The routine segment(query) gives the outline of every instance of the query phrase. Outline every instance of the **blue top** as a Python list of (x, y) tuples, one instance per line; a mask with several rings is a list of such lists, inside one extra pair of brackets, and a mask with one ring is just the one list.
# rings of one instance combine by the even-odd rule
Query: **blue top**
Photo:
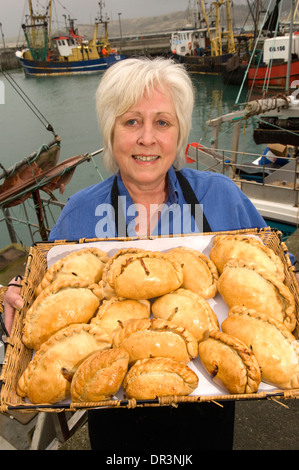
[[(214, 172), (203, 172), (188, 168), (184, 168), (180, 171), (188, 180), (202, 207), (211, 229), (213, 232), (265, 227), (266, 223), (251, 202), (242, 192), (235, 183), (225, 176)], [(76, 240), (82, 238), (105, 238), (117, 236), (114, 220), (114, 211), (111, 205), (111, 192), (114, 176), (112, 176), (102, 182), (84, 189), (70, 197), (49, 237), (49, 241), (60, 240)], [(154, 226), (152, 230), (152, 235), (162, 234), (167, 235), (183, 233), (185, 234), (202, 232), (202, 226), (194, 226), (194, 219), (190, 220), (190, 211), (185, 199), (174, 169), (171, 167), (168, 173), (168, 199), (163, 209), (159, 224)], [(128, 236), (136, 236), (134, 228), (134, 219), (136, 215), (136, 208), (118, 172), (117, 179), (119, 193), (128, 226)]]

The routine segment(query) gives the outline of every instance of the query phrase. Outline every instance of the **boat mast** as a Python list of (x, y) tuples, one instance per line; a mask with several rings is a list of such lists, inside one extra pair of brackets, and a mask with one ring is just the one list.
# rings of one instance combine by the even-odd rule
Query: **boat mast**
[(100, 9), (99, 16), (95, 21), (94, 33), (92, 41), (92, 44), (95, 45), (97, 44), (98, 29), (98, 25), (101, 24), (105, 25), (104, 26), (104, 40), (105, 44), (108, 44), (108, 18), (103, 19), (103, 2), (102, 0), (98, 2), (99, 8)]
[(49, 12), (48, 15), (49, 19), (48, 36), (48, 50), (50, 50), (51, 46), (51, 31), (52, 13), (52, 0), (49, 0), (48, 8)]
[(205, 21), (207, 29), (208, 35), (210, 41), (211, 47), (211, 55), (213, 56), (217, 55), (217, 52), (215, 48), (215, 44), (214, 40), (211, 36), (211, 32), (210, 30), (209, 23), (206, 12), (203, 0), (200, 0), (201, 6)]
[(28, 19), (26, 20), (26, 24), (23, 24), (22, 26), (27, 43), (31, 54), (34, 59), (41, 59), (46, 60), (47, 52), (50, 48), (51, 44), (51, 20), (52, 4), (51, 0), (49, 0), (44, 14), (34, 13), (32, 4), (32, 0), (28, 0), (30, 24), (27, 23)]
[[(32, 0), (28, 0), (30, 17), (31, 26), (32, 26), (36, 24), (36, 22), (42, 23), (46, 22), (48, 17), (51, 19), (51, 12), (52, 0), (50, 0), (46, 9), (46, 13), (44, 15), (38, 14), (34, 14), (33, 8), (32, 5)], [(48, 11), (50, 11), (50, 14), (48, 15)]]
[(222, 55), (222, 46), (221, 33), (220, 14), (220, 7), (223, 3), (224, 5), (224, 0), (218, 0), (220, 1), (213, 2), (214, 8), (215, 6), (216, 16), (216, 35), (214, 39), (215, 42), (216, 56)]
[(227, 39), (227, 52), (230, 53), (234, 53), (235, 51), (235, 43), (233, 31), (231, 13), (231, 8), (232, 0), (226, 0), (226, 8), (227, 28), (227, 33), (226, 31)]
[(260, 8), (260, 2), (261, 1), (257, 0), (256, 5), (257, 3), (256, 10), (256, 17), (254, 23), (254, 40), (256, 39), (258, 34), (257, 33), (259, 25)]

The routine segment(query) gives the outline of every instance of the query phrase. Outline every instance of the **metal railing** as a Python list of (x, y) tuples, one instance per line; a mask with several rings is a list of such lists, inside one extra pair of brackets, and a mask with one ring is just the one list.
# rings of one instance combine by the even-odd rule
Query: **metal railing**
[(294, 207), (298, 207), (299, 201), (299, 156), (291, 155), (284, 157), (279, 157), (280, 160), (285, 160), (286, 164), (284, 166), (268, 165), (264, 159), (263, 164), (259, 165), (254, 162), (263, 156), (260, 154), (220, 149), (208, 148), (198, 144), (190, 149), (188, 155), (194, 162), (196, 169), (203, 171), (209, 171), (221, 173), (227, 176), (238, 184), (243, 191), (245, 185), (252, 185), (256, 188), (262, 187), (277, 188), (287, 191), (294, 191)]

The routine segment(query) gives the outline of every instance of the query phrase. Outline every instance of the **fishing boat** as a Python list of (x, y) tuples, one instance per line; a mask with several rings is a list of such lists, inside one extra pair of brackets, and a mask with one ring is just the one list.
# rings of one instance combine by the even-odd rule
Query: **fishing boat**
[[(261, 22), (261, 12), (258, 10), (260, 2), (256, 2), (256, 8), (251, 8), (250, 10), (255, 27), (253, 33), (239, 35), (235, 35), (236, 43), (236, 53), (225, 63), (221, 64), (223, 81), (227, 84), (240, 85), (244, 82), (250, 88), (262, 88), (266, 82), (268, 88), (285, 88), (288, 63), (290, 67), (291, 82), (299, 79), (299, 42), (298, 31), (291, 33), (286, 31), (286, 27), (291, 23), (290, 20), (291, 13), (293, 18), (292, 22), (295, 26), (295, 20), (298, 13), (299, 1), (297, 0), (293, 12), (289, 12), (287, 21), (282, 22), (282, 7), (281, 0), (276, 0), (274, 7), (271, 11), (271, 5), (272, 1), (270, 0), (266, 12)], [(291, 57), (289, 61), (289, 37), (292, 33)]]
[[(256, 52), (252, 60), (249, 64), (248, 73), (248, 87), (263, 88), (266, 82), (268, 88), (278, 88), (285, 89), (291, 83), (299, 79), (299, 31), (293, 30), (296, 24), (295, 20), (298, 14), (299, 0), (292, 0), (292, 7), (287, 21), (283, 29), (280, 28), (280, 0), (276, 0), (276, 4), (274, 9), (271, 21), (272, 25), (272, 37), (265, 38), (261, 51)], [(286, 25), (289, 24), (289, 31), (286, 33)], [(285, 82), (289, 76), (289, 83)]]
[[(221, 64), (228, 61), (232, 56), (235, 51), (235, 44), (230, 10), (231, 4), (231, 0), (220, 0), (213, 3), (215, 10), (215, 20), (212, 20), (207, 14), (203, 0), (200, 1), (203, 20), (201, 20), (201, 16), (198, 8), (195, 14), (199, 22), (199, 27), (196, 23), (194, 27), (188, 26), (178, 31), (172, 32), (170, 43), (171, 53), (175, 60), (185, 65), (188, 71), (192, 73), (214, 74), (221, 75)], [(220, 20), (220, 7), (225, 3), (226, 7), (227, 25), (227, 31), (222, 31)]]
[[(29, 6), (29, 20), (22, 26), (27, 44), (27, 48), (16, 52), (16, 56), (26, 75), (31, 76), (53, 76), (94, 73), (105, 70), (110, 66), (119, 61), (125, 59), (124, 55), (118, 53), (116, 49), (112, 49), (108, 37), (108, 18), (103, 16), (103, 2), (99, 1), (100, 12), (98, 18), (96, 18), (94, 26), (93, 37), (89, 40), (78, 34), (74, 27), (74, 20), (69, 19), (69, 24), (66, 31), (62, 34), (52, 35), (51, 31), (52, 17), (52, 6), (53, 0), (48, 0), (47, 6), (43, 14), (34, 14), (32, 6), (32, 1), (28, 0)], [(104, 32), (102, 37), (98, 39), (99, 25), (103, 28)]]
[[(282, 36), (284, 37), (269, 38), (264, 41), (263, 54), (263, 64), (249, 66), (248, 77), (248, 86), (252, 86), (262, 88), (265, 82), (267, 82), (269, 87), (274, 88), (285, 88), (287, 74), (288, 60), (289, 36)], [(293, 33), (292, 48), (292, 58), (290, 64), (290, 81), (292, 82), (299, 79), (299, 32)]]

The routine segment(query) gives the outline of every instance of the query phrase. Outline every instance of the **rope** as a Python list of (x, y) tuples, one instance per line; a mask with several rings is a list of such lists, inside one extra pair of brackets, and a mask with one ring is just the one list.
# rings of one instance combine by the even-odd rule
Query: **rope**
[[(272, 56), (267, 66), (267, 68), (264, 80), (263, 89), (262, 87), (263, 93), (264, 93), (268, 92), (270, 80), (271, 78), (271, 70), (273, 61), (273, 57)], [(280, 3), (279, 8), (279, 10), (275, 27), (275, 30), (274, 37), (277, 38), (278, 27), (279, 25), (279, 20), (281, 12), (282, 5)]]
[(52, 125), (48, 122), (46, 118), (36, 106), (24, 91), (7, 71), (5, 73), (3, 70), (1, 64), (0, 67), (0, 71), (1, 73), (6, 79), (29, 108), (37, 118), (48, 131), (52, 132), (55, 137), (56, 135)]
[[(240, 105), (239, 100), (245, 83), (247, 78), (248, 72), (252, 62), (253, 58), (255, 55), (256, 48), (260, 38), (266, 19), (268, 15), (271, 3), (271, 0), (270, 0), (268, 4), (267, 10), (265, 13), (262, 25), (254, 46), (247, 68), (243, 78), (242, 84), (241, 86), (235, 102), (236, 105)], [(248, 95), (249, 96), (251, 95), (252, 89)]]
[(95, 161), (93, 155), (91, 155), (91, 161), (93, 162), (94, 166), (102, 181), (105, 179), (101, 173), (98, 166)]

